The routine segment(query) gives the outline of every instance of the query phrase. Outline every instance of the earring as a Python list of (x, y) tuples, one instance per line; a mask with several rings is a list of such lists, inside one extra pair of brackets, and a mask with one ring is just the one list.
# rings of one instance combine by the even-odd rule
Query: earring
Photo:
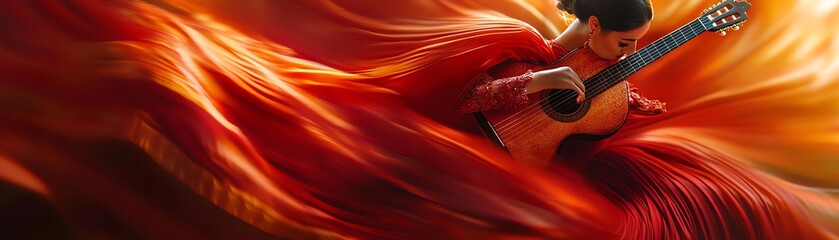
[(593, 34), (593, 30), (590, 30), (589, 34), (588, 34), (587, 38), (584, 43), (584, 47), (588, 47), (588, 46)]

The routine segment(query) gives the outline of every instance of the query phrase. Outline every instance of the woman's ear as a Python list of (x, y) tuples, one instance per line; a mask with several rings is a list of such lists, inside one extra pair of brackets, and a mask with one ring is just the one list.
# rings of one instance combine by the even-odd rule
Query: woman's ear
[(589, 27), (590, 30), (595, 33), (599, 32), (601, 30), (600, 26), (601, 27), (599, 20), (596, 16), (591, 16), (588, 21)]

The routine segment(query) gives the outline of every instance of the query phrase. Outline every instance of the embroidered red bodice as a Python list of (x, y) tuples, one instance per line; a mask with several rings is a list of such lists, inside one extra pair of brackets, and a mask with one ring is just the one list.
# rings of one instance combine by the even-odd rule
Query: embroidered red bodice
[[(465, 113), (486, 111), (499, 108), (513, 108), (521, 106), (528, 102), (528, 94), (526, 94), (526, 87), (533, 78), (533, 73), (529, 71), (521, 75), (498, 79), (494, 79), (486, 73), (483, 74), (464, 102), (459, 108), (459, 112)], [(641, 94), (639, 90), (630, 83), (629, 97), (628, 101), (631, 110), (641, 111), (648, 113), (655, 114), (666, 112), (666, 104), (657, 100), (652, 100), (648, 99)], [(562, 56), (570, 52), (552, 40), (551, 44), (555, 52), (558, 56)]]

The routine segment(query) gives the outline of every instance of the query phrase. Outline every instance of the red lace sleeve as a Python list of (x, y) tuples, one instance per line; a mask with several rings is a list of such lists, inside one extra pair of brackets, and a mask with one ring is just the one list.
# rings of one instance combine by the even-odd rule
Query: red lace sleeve
[(630, 83), (629, 86), (630, 90), (629, 95), (629, 101), (630, 109), (633, 110), (644, 112), (652, 114), (656, 114), (666, 112), (666, 103), (661, 102), (658, 100), (652, 100), (648, 99), (641, 94), (638, 88), (637, 88)]
[(533, 72), (529, 70), (523, 75), (499, 79), (492, 79), (488, 74), (484, 74), (479, 82), (472, 90), (468, 96), (466, 101), (461, 105), (458, 111), (462, 113), (479, 112), (500, 108), (511, 108), (521, 106), (528, 102), (528, 98), (526, 92), (526, 87), (533, 78)]

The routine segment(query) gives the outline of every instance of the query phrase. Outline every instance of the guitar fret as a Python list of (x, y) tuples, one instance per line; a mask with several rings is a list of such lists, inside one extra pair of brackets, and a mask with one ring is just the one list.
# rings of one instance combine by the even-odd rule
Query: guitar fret
[(657, 40), (621, 61), (595, 75), (586, 81), (587, 89), (586, 97), (593, 97), (599, 94), (643, 68), (697, 36), (705, 30), (702, 19), (696, 19), (681, 27), (667, 35)]

